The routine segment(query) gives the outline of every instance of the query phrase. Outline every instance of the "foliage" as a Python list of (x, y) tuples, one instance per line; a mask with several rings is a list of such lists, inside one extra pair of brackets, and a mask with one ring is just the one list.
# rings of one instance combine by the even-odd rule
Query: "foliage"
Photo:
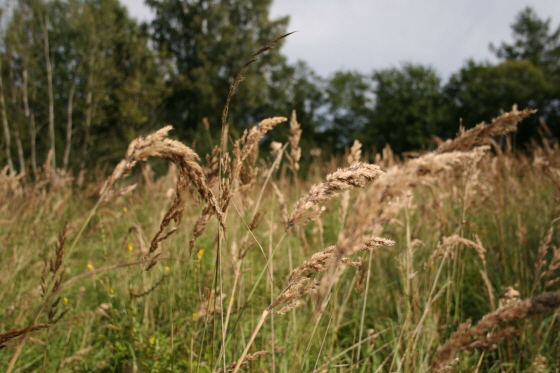
[(560, 24), (555, 30), (551, 30), (551, 19), (541, 20), (531, 7), (527, 7), (517, 15), (515, 22), (511, 25), (513, 40), (512, 44), (502, 42), (498, 48), (490, 43), (490, 49), (495, 53), (498, 58), (505, 60), (525, 60), (540, 68), (544, 69), (548, 74), (560, 74)]
[[(288, 21), (287, 17), (275, 20), (269, 20), (269, 9), (272, 0), (245, 0), (237, 1), (215, 0), (148, 0), (147, 4), (154, 10), (156, 15), (150, 26), (151, 34), (157, 51), (171, 61), (172, 68), (167, 77), (167, 83), (171, 90), (170, 96), (165, 100), (161, 120), (175, 126), (182, 137), (193, 138), (195, 133), (201, 130), (203, 117), (208, 119), (215, 137), (220, 133), (221, 115), (232, 80), (253, 52), (285, 33)], [(232, 102), (230, 114), (233, 129), (239, 130), (242, 126), (259, 121), (263, 118), (261, 109), (270, 104), (271, 77), (279, 74), (286, 62), (277, 47), (265, 55), (255, 63), (247, 73), (245, 84), (239, 87), (239, 93), (244, 99)]]
[[(504, 42), (498, 47), (491, 44), (490, 48), (497, 56), (505, 62), (512, 61), (527, 61), (535, 67), (528, 67), (522, 77), (517, 74), (521, 84), (536, 84), (523, 89), (518, 86), (508, 88), (514, 89), (511, 95), (518, 94), (520, 98), (514, 98), (522, 102), (530, 101), (530, 105), (538, 106), (540, 111), (540, 119), (546, 123), (555, 137), (560, 137), (560, 24), (553, 30), (550, 18), (544, 20), (539, 18), (532, 8), (528, 7), (519, 13), (512, 25), (513, 43), (509, 44)], [(535, 139), (535, 132), (525, 131), (521, 136), (524, 142), (531, 136)], [(536, 73), (535, 69), (541, 71)]]
[[(72, 167), (91, 165), (93, 160), (110, 159), (114, 147), (129, 141), (154, 118), (159, 101), (166, 91), (162, 80), (164, 71), (160, 67), (153, 52), (148, 48), (148, 35), (135, 21), (129, 18), (126, 9), (116, 0), (82, 0), (44, 2), (39, 0), (18, 0), (18, 7), (14, 9), (4, 32), (2, 57), (3, 61), (2, 77), (4, 81), (10, 124), (19, 135), (24, 156), (35, 164), (45, 159), (49, 147), (45, 140), (43, 125), (48, 119), (48, 105), (51, 95), (44, 84), (50, 74), (44, 65), (47, 52), (53, 66), (52, 73), (55, 128), (56, 143), (72, 147), (72, 155), (69, 159)], [(56, 146), (55, 159), (63, 158), (63, 146)], [(47, 37), (49, 42), (47, 50), (44, 44)], [(26, 171), (20, 164), (20, 172)]]
[[(166, 124), (174, 124), (177, 135), (203, 153), (211, 151), (220, 134), (221, 113), (232, 79), (253, 52), (286, 31), (289, 18), (269, 19), (270, 0), (149, 0), (148, 4), (155, 12), (155, 19), (148, 25), (138, 25), (116, 0), (13, 0), (16, 6), (4, 23), (1, 54), (2, 105), (2, 162), (11, 164), (10, 170), (35, 175), (51, 148), (54, 152), (51, 162), (65, 170), (83, 170), (94, 163), (115, 162), (117, 155), (116, 149), (139, 134)], [(516, 137), (517, 144), (527, 144), (536, 137), (538, 125), (544, 121), (550, 130), (549, 137), (560, 137), (560, 27), (553, 28), (551, 19), (542, 20), (530, 7), (520, 12), (512, 26), (513, 40), (490, 48), (502, 60), (497, 64), (469, 61), (445, 83), (432, 67), (409, 63), (364, 74), (354, 71), (338, 71), (327, 77), (320, 77), (303, 61), (289, 65), (281, 52), (281, 43), (251, 66), (230, 107), (230, 135), (239, 136), (243, 128), (275, 115), (289, 117), (295, 108), (302, 130), (302, 161), (306, 168), (311, 161), (310, 150), (319, 147), (325, 155), (340, 153), (358, 138), (367, 152), (390, 144), (397, 153), (429, 149), (434, 146), (432, 135), (445, 139), (454, 136), (461, 122), (468, 126), (495, 116), (517, 104), (519, 108), (539, 108), (539, 114), (522, 126)], [(287, 126), (278, 126), (263, 138), (262, 146), (285, 139), (289, 130)]]
[[(205, 176), (187, 175), (171, 166), (168, 173), (156, 179), (148, 165), (144, 163), (138, 187), (128, 195), (117, 180), (124, 175), (118, 166), (110, 179), (77, 188), (69, 178), (63, 180), (45, 163), (36, 184), (24, 183), (14, 175), (1, 175), (0, 184), (0, 236), (6, 247), (0, 253), (0, 301), (3, 305), (0, 342), (8, 327), (20, 330), (31, 323), (49, 321), (47, 312), (36, 312), (46, 302), (38, 289), (51, 289), (37, 273), (53, 264), (44, 258), (56, 257), (57, 273), (66, 274), (56, 291), (61, 300), (47, 308), (65, 310), (64, 318), (30, 331), (19, 356), (16, 338), (0, 348), (0, 366), (10, 371), (153, 372), (191, 371), (216, 372), (238, 361), (245, 346), (253, 344), (245, 361), (250, 371), (307, 372), (333, 369), (345, 365), (352, 370), (414, 373), (453, 369), (513, 372), (556, 368), (559, 338), (558, 313), (543, 313), (560, 305), (560, 262), (558, 208), (560, 146), (550, 141), (526, 154), (515, 154), (509, 149), (470, 148), (484, 137), (513, 130), (527, 111), (505, 114), (492, 123), (467, 132), (431, 153), (403, 161), (386, 152), (376, 156), (379, 166), (360, 162), (361, 153), (355, 147), (351, 158), (357, 163), (339, 159), (312, 164), (311, 175), (324, 175), (311, 180), (278, 171), (272, 157), (265, 157), (261, 171), (253, 173), (257, 156), (241, 159), (242, 154), (252, 154), (265, 125), (252, 128), (222, 165), (239, 167), (239, 177), (222, 185), (242, 186), (219, 195), (221, 208), (227, 208), (223, 198), (232, 198), (230, 212), (224, 215), (225, 231), (211, 215), (204, 223), (204, 198), (195, 192), (202, 187), (193, 178), (215, 182), (216, 162), (199, 162)], [(130, 166), (152, 154), (175, 161), (189, 157), (189, 169), (199, 158), (170, 150), (187, 147), (165, 138), (167, 129), (133, 142), (126, 158)], [(150, 241), (166, 231), (154, 258)], [(119, 193), (97, 196), (102, 183)], [(175, 231), (169, 212), (184, 218)], [(154, 268), (145, 271), (145, 259), (158, 259)], [(193, 251), (184, 244), (193, 239)], [(381, 235), (391, 240), (370, 237)]]
[[(507, 111), (515, 104), (522, 108), (545, 108), (553, 88), (552, 82), (548, 80), (543, 71), (528, 61), (507, 60), (497, 65), (491, 65), (487, 63), (477, 63), (471, 60), (458, 73), (453, 75), (445, 87), (445, 95), (451, 107), (452, 116), (460, 119), (465, 123), (478, 123), (489, 117), (497, 117), (501, 111)], [(531, 138), (535, 138), (539, 124), (539, 117), (535, 116), (520, 127), (518, 135), (518, 143), (525, 143)]]
[(332, 143), (339, 147), (349, 146), (354, 138), (361, 138), (360, 134), (364, 131), (373, 114), (373, 98), (371, 90), (373, 84), (364, 75), (358, 72), (348, 71), (338, 71), (329, 79), (326, 91), (327, 113), (324, 117), (325, 122), (329, 124), (324, 135)]
[(441, 90), (441, 79), (432, 68), (419, 65), (404, 64), (401, 69), (392, 68), (374, 72), (373, 79), (375, 86), (375, 107), (371, 122), (364, 131), (368, 140), (380, 149), (387, 143), (391, 144), (392, 148), (399, 153), (404, 151), (428, 147), (432, 141), (430, 136), (435, 135), (443, 137), (451, 137), (451, 133), (444, 126), (448, 118)]

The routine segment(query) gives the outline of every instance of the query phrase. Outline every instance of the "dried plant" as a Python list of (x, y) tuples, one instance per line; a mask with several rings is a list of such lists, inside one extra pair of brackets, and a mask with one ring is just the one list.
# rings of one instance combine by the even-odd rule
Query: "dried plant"
[(519, 330), (509, 327), (488, 333), (491, 330), (498, 327), (502, 324), (514, 320), (524, 319), (530, 316), (549, 312), (560, 307), (560, 292), (554, 293), (544, 293), (536, 297), (521, 301), (519, 300), (509, 302), (502, 307), (484, 316), (475, 326), (471, 326), (471, 321), (469, 320), (459, 326), (456, 332), (454, 333), (446, 344), (439, 348), (432, 363), (431, 368), (432, 372), (442, 372), (449, 371), (455, 358), (456, 354), (462, 351), (471, 352), (476, 349), (483, 350), (487, 350), (493, 348), (496, 344), (503, 340), (521, 334)]
[[(338, 258), (335, 256), (341, 252), (334, 246), (330, 246), (324, 250), (314, 254), (299, 267), (293, 270), (288, 279), (288, 285), (281, 295), (269, 306), (269, 310), (281, 304), (287, 304), (304, 295), (318, 288), (319, 282), (311, 281), (311, 286), (307, 285), (303, 287), (303, 284), (314, 277), (318, 273), (326, 271), (328, 263), (333, 260), (347, 264), (354, 265), (359, 264), (350, 262), (348, 256)], [(358, 251), (369, 252), (374, 251), (383, 246), (392, 246), (396, 243), (394, 241), (378, 237), (374, 237), (366, 240)], [(349, 256), (357, 252), (349, 253)], [(284, 309), (282, 313), (288, 312)]]
[(244, 366), (248, 366), (249, 362), (253, 361), (262, 356), (267, 356), (265, 355), (271, 354), (267, 351), (259, 351), (252, 354), (247, 355), (243, 360), (241, 363), (233, 363), (229, 365), (225, 368), (225, 370), (221, 368), (215, 371), (217, 372), (214, 373), (221, 373), (233, 371), (239, 369), (238, 367)]
[(358, 140), (354, 140), (354, 142), (348, 153), (346, 157), (346, 161), (348, 165), (352, 165), (361, 161), (361, 156), (362, 150), (361, 152), (362, 145)]
[(496, 118), (489, 124), (483, 122), (468, 130), (461, 127), (457, 136), (452, 140), (448, 140), (440, 144), (435, 153), (442, 153), (455, 151), (468, 150), (481, 145), (486, 145), (492, 137), (509, 133), (517, 130), (517, 124), (521, 121), (537, 111), (538, 110), (526, 109), (518, 112), (517, 106), (514, 105), (511, 112), (505, 113)]
[(302, 225), (318, 217), (324, 210), (324, 208), (318, 208), (318, 204), (331, 199), (337, 196), (339, 192), (356, 188), (363, 188), (367, 183), (379, 177), (383, 172), (378, 166), (365, 163), (357, 163), (347, 168), (339, 169), (327, 177), (325, 182), (313, 186), (307, 196), (297, 201), (293, 208), (288, 220), (287, 230), (296, 225)]
[[(544, 286), (544, 290), (559, 282), (560, 282), (560, 276), (554, 277), (554, 273), (560, 268), (560, 248), (551, 244), (554, 231), (553, 225), (551, 226), (546, 234), (541, 241), (539, 248), (535, 265), (535, 270), (534, 275), (535, 281), (532, 289), (532, 293), (535, 291), (542, 279), (547, 280)], [(551, 253), (549, 263), (545, 258), (549, 252)], [(559, 219), (555, 219), (554, 223)]]
[(286, 154), (287, 160), (288, 158), (290, 168), (294, 175), (296, 175), (300, 168), (299, 161), (301, 157), (301, 149), (299, 146), (300, 141), (302, 132), (300, 123), (297, 120), (296, 112), (297, 111), (293, 110), (290, 120), (290, 134), (291, 134), (288, 138), (290, 145), (290, 153)]
[[(43, 271), (41, 277), (41, 296), (45, 302), (45, 304), (49, 302), (51, 295), (57, 293), (64, 278), (65, 272), (63, 265), (64, 250), (68, 228), (67, 222), (59, 233), (58, 240), (55, 252), (55, 258), (49, 260), (45, 259)], [(67, 309), (59, 313), (58, 308), (60, 297), (57, 297), (51, 304), (49, 309), (48, 316), (49, 323), (54, 324), (60, 320), (68, 311), (70, 309)]]
[[(283, 305), (287, 305), (278, 311), (279, 315), (285, 314), (291, 310), (305, 304), (299, 299), (311, 292), (318, 289), (320, 282), (313, 280), (314, 275), (325, 270), (325, 263), (332, 258), (337, 249), (333, 246), (327, 248), (322, 252), (314, 255), (300, 267), (294, 270), (290, 276), (288, 284), (284, 290), (263, 312), (259, 321), (256, 326), (239, 359), (238, 364), (244, 359), (256, 336), (267, 318), (274, 308)], [(370, 251), (385, 245), (394, 245), (393, 241), (375, 237), (367, 241), (361, 251)], [(234, 372), (238, 371), (237, 367)]]
[(5, 166), (0, 172), (0, 201), (4, 205), (6, 205), (6, 202), (11, 198), (23, 195), (24, 191), (21, 181), (26, 175), (22, 173), (20, 174), (10, 173), (8, 166)]
[[(220, 223), (224, 228), (223, 214), (213, 193), (207, 185), (205, 173), (199, 163), (200, 159), (194, 151), (180, 142), (166, 138), (167, 134), (173, 127), (167, 126), (146, 137), (139, 137), (131, 142), (126, 153), (126, 157), (117, 166), (100, 191), (101, 199), (106, 199), (129, 192), (130, 186), (118, 192), (112, 192), (112, 187), (117, 180), (129, 173), (138, 161), (146, 160), (149, 156), (155, 156), (174, 163), (179, 171), (178, 180), (176, 186), (176, 195), (172, 205), (166, 213), (160, 225), (160, 229), (153, 238), (146, 258), (152, 257), (152, 261), (145, 267), (148, 271), (155, 263), (160, 254), (153, 254), (158, 250), (160, 242), (164, 240), (176, 231), (182, 219), (185, 201), (184, 196), (190, 181), (194, 184), (201, 198), (212, 207), (212, 211), (218, 218)], [(173, 220), (175, 227), (165, 231)]]
[(230, 181), (238, 180), (244, 168), (244, 163), (247, 159), (249, 167), (248, 166), (246, 173), (250, 173), (250, 167), (254, 165), (257, 159), (259, 149), (258, 144), (265, 134), (277, 125), (288, 120), (284, 117), (274, 117), (263, 120), (256, 126), (245, 130), (241, 138), (235, 141), (233, 151), (234, 157)]
[[(384, 225), (395, 219), (409, 201), (411, 191), (418, 186), (432, 184), (436, 179), (436, 175), (442, 172), (449, 172), (473, 162), (478, 162), (485, 153), (488, 147), (480, 147), (471, 151), (465, 152), (456, 152), (440, 154), (429, 153), (416, 159), (409, 160), (402, 165), (392, 167), (374, 181), (365, 193), (359, 196), (354, 206), (354, 212), (350, 214), (353, 218), (340, 235), (337, 246), (341, 253), (337, 256), (342, 257), (362, 246), (368, 234), (380, 235)], [(361, 208), (365, 202), (369, 208)]]
[(52, 325), (49, 324), (40, 324), (32, 326), (22, 329), (13, 329), (8, 332), (0, 333), (0, 350), (8, 346), (3, 344), (13, 339), (23, 335), (27, 335), (30, 332), (36, 331), (41, 329), (48, 328)]
[(201, 236), (204, 232), (210, 220), (213, 215), (213, 211), (212, 206), (206, 205), (203, 209), (201, 214), (195, 223), (193, 230), (193, 237), (189, 243), (189, 253), (192, 254), (195, 244), (197, 238)]
[[(228, 169), (229, 161), (229, 153), (227, 150), (228, 145), (229, 127), (227, 120), (228, 119), (229, 107), (231, 100), (235, 93), (240, 83), (245, 79), (245, 75), (250, 65), (256, 61), (256, 57), (272, 49), (282, 40), (293, 33), (293, 32), (282, 35), (253, 53), (251, 57), (244, 65), (230, 86), (229, 91), (223, 111), (221, 120), (222, 128), (220, 140), (220, 185), (221, 191), (220, 198), (223, 211), (226, 211), (232, 197), (231, 184), (237, 177), (234, 171)], [(231, 171), (229, 179), (223, 177), (228, 170)], [(238, 160), (233, 163), (238, 167), (240, 172), (241, 165)], [(247, 148), (247, 153), (252, 149)], [(237, 146), (239, 150), (240, 145)]]

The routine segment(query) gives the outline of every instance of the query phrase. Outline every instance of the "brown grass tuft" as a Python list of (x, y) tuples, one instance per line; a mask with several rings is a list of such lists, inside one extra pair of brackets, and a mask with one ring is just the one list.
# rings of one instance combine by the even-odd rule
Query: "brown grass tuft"
[(470, 319), (459, 326), (456, 332), (454, 333), (446, 344), (439, 348), (433, 361), (431, 368), (433, 372), (444, 372), (449, 371), (457, 353), (462, 351), (471, 352), (476, 349), (483, 350), (487, 350), (492, 348), (498, 343), (505, 339), (521, 334), (521, 332), (511, 327), (506, 328), (492, 332), (488, 332), (500, 325), (515, 320), (523, 319), (529, 316), (545, 313), (560, 307), (560, 292), (553, 293), (544, 293), (531, 299), (523, 300), (515, 300), (508, 303), (494, 311), (486, 315), (472, 328)]
[(518, 112), (516, 104), (514, 105), (511, 112), (507, 112), (492, 120), (490, 124), (483, 122), (472, 128), (466, 131), (462, 125), (456, 138), (441, 143), (435, 153), (444, 153), (448, 152), (468, 150), (481, 145), (486, 145), (492, 137), (509, 133), (517, 130), (517, 124), (521, 121), (537, 111), (538, 110), (526, 109)]
[[(249, 362), (253, 361), (262, 356), (267, 356), (265, 355), (271, 354), (267, 351), (259, 351), (252, 354), (248, 354), (243, 360), (240, 364), (239, 366), (246, 366), (250, 363)], [(238, 363), (232, 363), (225, 368), (225, 370), (221, 368), (215, 371), (217, 372), (214, 373), (221, 373), (228, 372), (232, 371), (236, 369)]]
[(286, 230), (296, 225), (302, 225), (307, 223), (318, 217), (324, 209), (317, 208), (318, 203), (329, 200), (335, 197), (339, 192), (356, 188), (363, 188), (367, 183), (379, 177), (383, 172), (378, 166), (366, 163), (357, 163), (349, 167), (343, 169), (339, 169), (333, 173), (327, 176), (327, 181), (313, 186), (307, 196), (302, 198), (296, 202), (289, 217)]
[(39, 324), (22, 329), (13, 329), (7, 332), (0, 334), (0, 349), (6, 348), (7, 346), (3, 344), (13, 339), (31, 332), (50, 327), (50, 324)]
[(300, 123), (297, 120), (296, 112), (297, 111), (293, 110), (290, 120), (290, 130), (291, 136), (288, 137), (289, 142), (290, 146), (290, 153), (285, 155), (289, 162), (289, 166), (294, 175), (296, 175), (300, 168), (299, 161), (301, 157), (301, 149), (299, 146), (300, 141), (302, 132)]
[[(112, 187), (117, 180), (129, 173), (138, 161), (146, 160), (149, 156), (155, 156), (174, 163), (179, 171), (176, 187), (176, 194), (172, 205), (166, 213), (161, 223), (160, 228), (152, 240), (146, 259), (152, 256), (152, 260), (146, 267), (146, 271), (154, 266), (160, 253), (153, 255), (158, 250), (160, 242), (164, 240), (176, 231), (182, 219), (185, 201), (184, 196), (190, 181), (194, 184), (201, 198), (212, 207), (213, 212), (218, 218), (220, 223), (224, 228), (223, 214), (214, 195), (206, 183), (206, 176), (200, 164), (200, 158), (193, 150), (178, 141), (166, 138), (173, 126), (167, 126), (146, 137), (139, 137), (131, 142), (126, 153), (126, 157), (116, 167), (113, 173), (105, 183), (100, 192), (102, 201), (129, 191), (130, 187), (125, 188), (117, 192), (112, 192)], [(171, 222), (176, 226), (166, 231)]]

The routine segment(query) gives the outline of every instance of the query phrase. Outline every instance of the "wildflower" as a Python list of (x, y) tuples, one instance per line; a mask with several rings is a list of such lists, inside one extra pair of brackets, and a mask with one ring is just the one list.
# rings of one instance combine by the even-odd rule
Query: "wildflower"
[(69, 301), (68, 300), (65, 296), (62, 301), (63, 305), (66, 306), (67, 306)]
[(91, 271), (92, 269), (93, 271), (93, 267), (94, 268), (92, 264), (88, 263), (87, 265), (87, 269)]
[(129, 242), (127, 246), (127, 250), (130, 252), (133, 251), (133, 243), (131, 242)]
[(126, 207), (123, 207), (122, 210), (125, 214), (127, 211), (128, 211)]
[(201, 260), (202, 256), (204, 252), (203, 248), (202, 250), (201, 248), (200, 251), (199, 249), (197, 253), (196, 256), (197, 254), (197, 259), (200, 260)]
[(153, 334), (149, 339), (149, 343), (150, 345), (154, 345), (156, 341), (156, 338)]
[(165, 266), (164, 269), (164, 270), (166, 274), (170, 272), (170, 267), (169, 266)]

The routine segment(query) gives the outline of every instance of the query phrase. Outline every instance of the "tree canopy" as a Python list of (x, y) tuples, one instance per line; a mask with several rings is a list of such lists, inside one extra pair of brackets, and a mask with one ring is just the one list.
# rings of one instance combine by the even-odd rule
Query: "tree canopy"
[[(151, 34), (157, 51), (171, 62), (171, 71), (165, 79), (172, 93), (164, 100), (163, 121), (173, 124), (182, 135), (194, 136), (201, 127), (203, 118), (207, 118), (215, 133), (219, 133), (221, 113), (233, 79), (253, 53), (269, 42), (286, 33), (288, 17), (275, 20), (269, 20), (269, 9), (272, 0), (147, 0), (146, 3), (157, 13), (150, 25)], [(257, 121), (267, 114), (264, 109), (271, 106), (269, 99), (274, 86), (270, 84), (272, 75), (284, 71), (285, 59), (280, 52), (281, 45), (263, 55), (258, 60), (247, 73), (244, 83), (239, 86), (237, 96), (230, 109), (230, 117), (234, 131), (242, 125), (248, 125)]]
[[(176, 127), (175, 135), (204, 153), (217, 142), (223, 108), (233, 79), (255, 51), (288, 31), (289, 16), (271, 20), (269, 10), (273, 0), (145, 0), (156, 16), (149, 24), (137, 24), (117, 0), (11, 0), (16, 6), (3, 18), (0, 40), (0, 117), (2, 122), (0, 163), (8, 165), (9, 170), (34, 174), (51, 150), (53, 167), (76, 171), (100, 162), (117, 160), (130, 139), (166, 124)], [(337, 71), (327, 77), (318, 76), (304, 61), (290, 64), (282, 53), (282, 41), (251, 66), (231, 103), (229, 120), (232, 136), (236, 137), (242, 129), (270, 116), (288, 116), (295, 109), (303, 130), (301, 144), (303, 148), (321, 147), (325, 154), (341, 151), (355, 139), (362, 141), (365, 151), (382, 148), (388, 142), (397, 153), (434, 147), (432, 136), (452, 137), (461, 123), (467, 127), (492, 118), (515, 105), (539, 109), (539, 116), (523, 124), (516, 138), (520, 144), (536, 136), (539, 122), (545, 122), (556, 138), (560, 137), (560, 25), (554, 27), (551, 19), (542, 19), (529, 7), (519, 12), (512, 25), (512, 41), (489, 46), (499, 59), (498, 63), (469, 60), (446, 83), (432, 67), (409, 62), (371, 72)], [(289, 128), (278, 126), (264, 138), (263, 145), (275, 139), (285, 141)]]
[[(47, 149), (53, 151), (53, 165), (65, 168), (92, 166), (97, 159), (107, 159), (121, 147), (133, 138), (153, 120), (161, 97), (166, 95), (162, 71), (154, 53), (149, 47), (149, 34), (129, 17), (127, 11), (117, 0), (74, 0), (66, 1), (18, 0), (2, 36), (2, 71), (4, 107), (8, 126), (14, 136), (21, 170), (26, 168), (25, 164), (31, 163), (33, 172), (46, 158)], [(44, 134), (46, 123), (49, 128), (48, 134)]]

